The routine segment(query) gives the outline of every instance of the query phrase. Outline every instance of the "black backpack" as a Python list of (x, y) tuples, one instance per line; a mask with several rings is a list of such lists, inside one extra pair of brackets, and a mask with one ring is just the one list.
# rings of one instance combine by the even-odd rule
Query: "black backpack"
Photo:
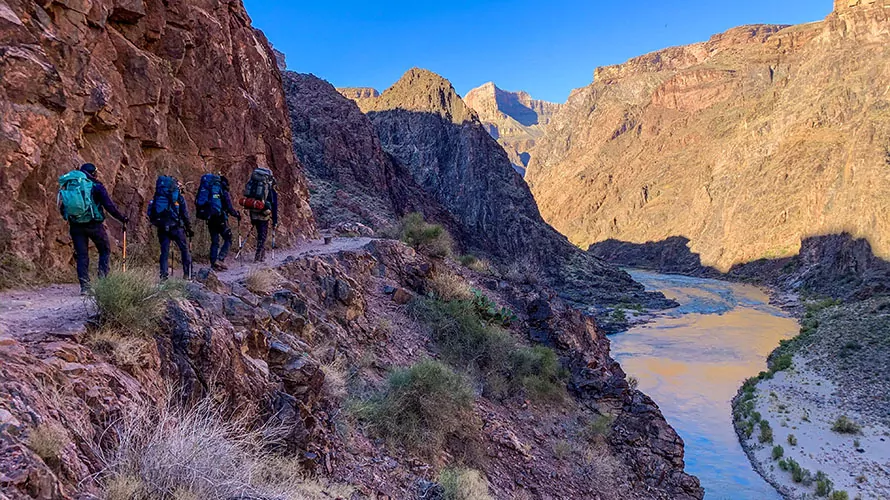
[(174, 178), (170, 176), (161, 176), (157, 178), (155, 193), (153, 199), (149, 204), (148, 211), (148, 218), (154, 226), (174, 225), (179, 223), (180, 206), (179, 201), (180, 197), (180, 193), (178, 181)]

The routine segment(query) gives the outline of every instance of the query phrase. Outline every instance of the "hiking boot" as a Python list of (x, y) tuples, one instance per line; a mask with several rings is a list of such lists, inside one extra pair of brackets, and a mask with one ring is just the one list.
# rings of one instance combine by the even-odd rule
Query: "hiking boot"
[(218, 263), (212, 263), (211, 268), (215, 271), (221, 272), (228, 271), (229, 269), (225, 264), (221, 262), (216, 262)]

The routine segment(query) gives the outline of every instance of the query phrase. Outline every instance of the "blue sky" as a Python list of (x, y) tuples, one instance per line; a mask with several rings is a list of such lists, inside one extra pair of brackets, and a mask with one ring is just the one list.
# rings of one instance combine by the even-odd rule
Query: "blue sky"
[(710, 35), (738, 25), (756, 23), (795, 24), (819, 20), (831, 12), (833, 0), (511, 0), (472, 1), (462, 0), (429, 1), (417, 0), (243, 0), (256, 26), (262, 29), (275, 46), (287, 54), (289, 69), (315, 74), (338, 86), (370, 86), (384, 91), (408, 69), (417, 65), (447, 77), (461, 94), (487, 81), (494, 81), (504, 90), (527, 90), (535, 97), (563, 103), (572, 89), (589, 84), (595, 67), (623, 62), (629, 58), (669, 46), (706, 40)]

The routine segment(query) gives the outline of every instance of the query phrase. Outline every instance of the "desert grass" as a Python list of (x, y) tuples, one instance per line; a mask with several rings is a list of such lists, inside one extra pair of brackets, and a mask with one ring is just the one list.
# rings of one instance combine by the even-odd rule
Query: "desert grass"
[(250, 271), (244, 282), (245, 287), (252, 292), (259, 295), (268, 295), (275, 291), (282, 279), (280, 275), (272, 269), (266, 268), (258, 268)]
[(95, 281), (90, 292), (90, 298), (94, 303), (99, 313), (100, 322), (103, 327), (111, 328), (122, 334), (148, 336), (157, 332), (168, 300), (185, 297), (185, 282), (173, 279), (159, 283), (153, 273), (144, 269), (135, 269), (127, 271), (113, 271), (106, 276)]
[(442, 498), (445, 500), (489, 500), (492, 498), (489, 492), (488, 484), (486, 480), (479, 471), (463, 467), (451, 467), (443, 470), (439, 475), (438, 481), (443, 489), (443, 494)]

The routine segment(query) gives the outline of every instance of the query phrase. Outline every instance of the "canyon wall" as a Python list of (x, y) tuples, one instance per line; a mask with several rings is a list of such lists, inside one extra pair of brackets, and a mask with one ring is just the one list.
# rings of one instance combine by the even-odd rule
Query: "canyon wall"
[(526, 92), (511, 92), (500, 89), (494, 83), (490, 82), (468, 92), (464, 99), (465, 103), (477, 113), (479, 119), (494, 138), (503, 146), (518, 173), (524, 175), (537, 140), (544, 135), (544, 128), (550, 121), (553, 115), (560, 109), (561, 105), (534, 99)]
[[(66, 225), (55, 208), (58, 176), (88, 161), (99, 166), (100, 176), (124, 213), (134, 220), (131, 231), (146, 238), (151, 230), (142, 217), (158, 174), (174, 174), (187, 184), (191, 199), (201, 174), (212, 171), (225, 173), (239, 190), (255, 166), (271, 167), (278, 179), (284, 231), (291, 237), (313, 234), (315, 229), (301, 168), (293, 154), (281, 78), (274, 55), (262, 33), (253, 28), (240, 0), (207, 0), (49, 1), (9, 0), (0, 3), (0, 154), (0, 187), (6, 195), (0, 206), (0, 253), (33, 261), (45, 268), (66, 266), (72, 255)], [(119, 226), (110, 222), (109, 228), (117, 235)]]
[(673, 237), (688, 238), (690, 251), (701, 256), (701, 264), (725, 271), (736, 264), (797, 254), (805, 237), (845, 233), (868, 240), (878, 256), (890, 259), (890, 101), (885, 93), (890, 83), (890, 12), (885, 1), (842, 1), (825, 21), (796, 26), (759, 25), (735, 28), (699, 44), (666, 49), (596, 71), (594, 83), (576, 91), (548, 127), (548, 134), (540, 140), (527, 177), (545, 219), (580, 247), (611, 239), (637, 244), (658, 243)]

